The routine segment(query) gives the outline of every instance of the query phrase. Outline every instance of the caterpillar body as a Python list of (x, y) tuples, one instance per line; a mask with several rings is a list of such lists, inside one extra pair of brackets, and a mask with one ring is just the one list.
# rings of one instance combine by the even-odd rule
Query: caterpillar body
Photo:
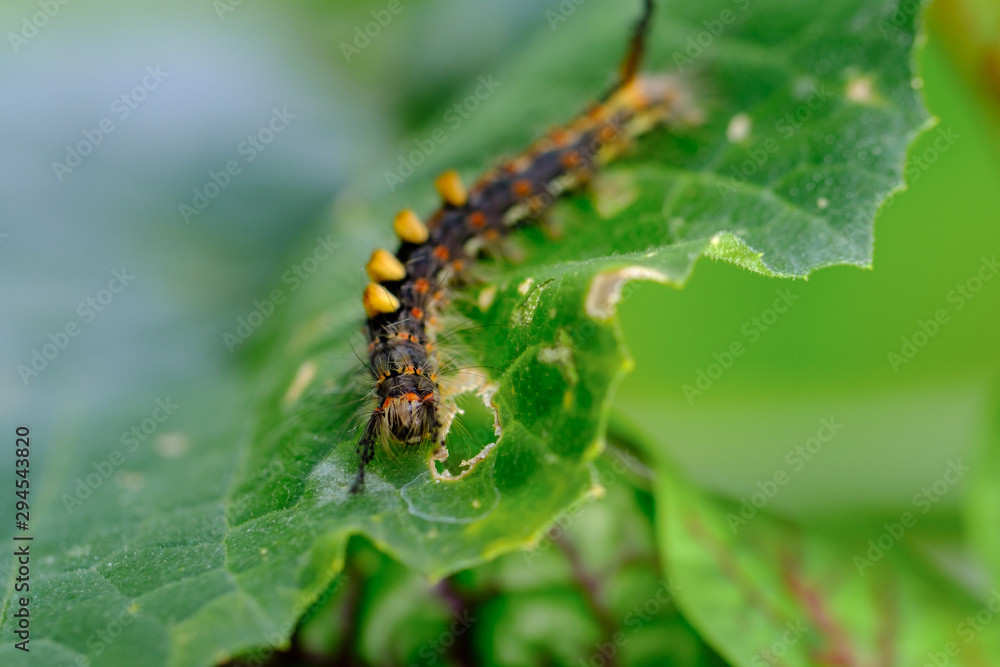
[(359, 468), (350, 492), (356, 493), (363, 488), (365, 467), (374, 457), (376, 445), (416, 445), (431, 439), (442, 446), (447, 429), (448, 399), (442, 396), (439, 355), (435, 348), (437, 317), (447, 302), (448, 288), (466, 277), (469, 267), (480, 252), (493, 246), (511, 231), (539, 219), (560, 195), (583, 185), (599, 167), (622, 152), (634, 137), (690, 111), (681, 87), (670, 76), (638, 74), (653, 9), (652, 0), (645, 0), (643, 17), (638, 22), (620, 70), (619, 81), (601, 99), (565, 127), (554, 128), (520, 154), (486, 173), (468, 190), (454, 171), (447, 171), (434, 182), (444, 204), (424, 223), (411, 209), (397, 214), (393, 225), (401, 244), (395, 255), (382, 248), (373, 253), (365, 268), (371, 280), (363, 292), (363, 303), (367, 316), (368, 370), (374, 383), (374, 406), (358, 440)]

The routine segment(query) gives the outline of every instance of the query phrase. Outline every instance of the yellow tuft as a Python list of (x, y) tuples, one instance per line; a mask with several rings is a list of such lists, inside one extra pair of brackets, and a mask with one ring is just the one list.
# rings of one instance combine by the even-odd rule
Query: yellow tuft
[(374, 282), (381, 283), (389, 281), (399, 281), (406, 277), (406, 270), (402, 263), (393, 255), (384, 249), (377, 249), (372, 253), (371, 257), (366, 266), (366, 270), (369, 276)]
[(394, 312), (400, 308), (400, 301), (384, 287), (375, 283), (369, 283), (365, 289), (363, 295), (363, 303), (369, 319), (372, 319), (380, 314), (385, 314)]
[(453, 170), (449, 170), (440, 175), (435, 181), (435, 187), (442, 198), (449, 204), (457, 207), (462, 206), (468, 201), (468, 193), (457, 172)]
[(650, 100), (642, 84), (642, 79), (635, 79), (617, 91), (607, 105), (616, 111), (624, 109), (643, 109), (650, 105)]
[(409, 209), (405, 209), (396, 216), (394, 223), (394, 229), (398, 237), (403, 241), (415, 244), (421, 244), (427, 241), (429, 234), (427, 227), (413, 211)]

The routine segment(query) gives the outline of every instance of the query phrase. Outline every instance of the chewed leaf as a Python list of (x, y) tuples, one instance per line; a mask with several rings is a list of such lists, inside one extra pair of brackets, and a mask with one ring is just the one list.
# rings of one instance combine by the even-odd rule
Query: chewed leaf
[[(187, 459), (135, 458), (132, 473), (144, 482), (128, 492), (129, 521), (108, 522), (123, 511), (114, 494), (96, 495), (80, 512), (48, 520), (37, 536), (36, 656), (55, 665), (94, 655), (91, 639), (108, 626), (107, 608), (124, 609), (128, 627), (110, 651), (124, 652), (141, 645), (151, 665), (207, 665), (254, 647), (283, 645), (299, 617), (339, 574), (349, 536), (361, 535), (412, 568), (436, 578), (535, 542), (558, 513), (587, 493), (600, 494), (590, 467), (603, 445), (610, 394), (631, 363), (613, 312), (644, 279), (682, 287), (701, 256), (725, 260), (768, 275), (801, 277), (824, 265), (870, 265), (876, 209), (901, 185), (907, 145), (926, 122), (911, 58), (916, 38), (914, 2), (805, 3), (798, 0), (675, 1), (659, 3), (646, 70), (679, 72), (698, 106), (676, 132), (660, 131), (644, 137), (588, 190), (567, 196), (552, 213), (553, 240), (530, 228), (514, 240), (521, 261), (483, 264), (480, 283), (453, 294), (453, 308), (466, 324), (441, 334), (443, 354), (455, 359), (448, 382), (492, 395), (485, 414), (458, 415), (447, 441), (450, 457), (442, 463), (425, 447), (400, 447), (381, 453), (371, 465), (364, 494), (348, 493), (357, 467), (357, 426), (370, 402), (355, 348), (362, 319), (363, 261), (376, 247), (390, 246), (396, 208), (432, 209), (434, 175), (453, 166), (469, 177), (486, 169), (498, 155), (514, 152), (550, 124), (563, 123), (606, 88), (640, 3), (587, 3), (553, 29), (540, 16), (537, 35), (497, 68), (491, 96), (398, 192), (341, 202), (321, 233), (337, 244), (335, 261), (327, 261), (295, 292), (279, 330), (257, 349), (268, 358), (251, 382), (259, 402), (225, 418), (231, 427), (216, 433), (193, 432)], [(3, 645), (0, 662), (25, 665), (20, 652)], [(462, 460), (477, 460), (463, 477)]]

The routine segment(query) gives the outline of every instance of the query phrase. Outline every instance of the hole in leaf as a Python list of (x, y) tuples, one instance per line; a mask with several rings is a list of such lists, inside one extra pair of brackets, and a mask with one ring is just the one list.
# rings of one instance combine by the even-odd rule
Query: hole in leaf
[(470, 460), (477, 456), (483, 448), (497, 440), (494, 423), (494, 413), (485, 405), (481, 396), (471, 393), (467, 393), (458, 397), (456, 402), (460, 411), (452, 424), (446, 443), (448, 458), (442, 461), (436, 460), (432, 462), (439, 474), (449, 473), (457, 477), (468, 469), (461, 467), (462, 461)]

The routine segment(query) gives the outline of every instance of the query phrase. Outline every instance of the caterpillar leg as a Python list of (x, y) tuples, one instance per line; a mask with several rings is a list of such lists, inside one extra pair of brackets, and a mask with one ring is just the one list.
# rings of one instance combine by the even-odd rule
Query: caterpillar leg
[(376, 411), (370, 418), (366, 425), (363, 433), (357, 444), (356, 452), (359, 458), (359, 467), (355, 478), (350, 488), (350, 494), (357, 494), (363, 490), (364, 482), (364, 474), (366, 465), (374, 458), (375, 446), (378, 435), (379, 421), (381, 417), (380, 411)]

